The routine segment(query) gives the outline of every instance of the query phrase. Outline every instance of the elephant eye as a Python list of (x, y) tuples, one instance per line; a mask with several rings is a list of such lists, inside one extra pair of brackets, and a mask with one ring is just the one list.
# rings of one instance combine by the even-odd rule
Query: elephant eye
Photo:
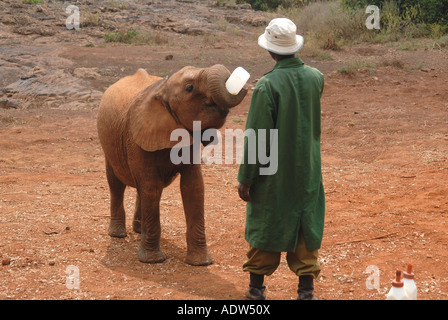
[(192, 92), (194, 88), (195, 87), (191, 84), (189, 84), (188, 86), (187, 84), (186, 91), (188, 92)]

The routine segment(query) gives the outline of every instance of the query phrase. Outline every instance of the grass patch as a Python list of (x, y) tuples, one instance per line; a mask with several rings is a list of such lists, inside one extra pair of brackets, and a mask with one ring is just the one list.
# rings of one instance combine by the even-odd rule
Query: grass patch
[(375, 66), (372, 62), (366, 61), (357, 60), (346, 64), (338, 68), (337, 72), (342, 75), (346, 75), (350, 76), (354, 75), (358, 73), (366, 73), (373, 74), (375, 70)]
[(22, 3), (27, 4), (36, 4), (43, 3), (43, 0), (22, 0)]
[(331, 54), (328, 50), (324, 50), (316, 46), (311, 43), (307, 43), (300, 52), (300, 54), (314, 59), (318, 61), (330, 61), (334, 60), (332, 55)]
[(412, 51), (416, 51), (420, 46), (418, 42), (414, 39), (410, 41), (406, 41), (399, 44), (398, 48), (399, 50)]
[(203, 37), (203, 43), (206, 45), (212, 46), (216, 44), (217, 40), (215, 35), (206, 33)]
[(433, 46), (433, 48), (437, 48), (441, 49), (444, 48), (448, 48), (448, 35), (443, 35), (445, 36), (442, 36), (438, 39), (434, 41)]
[(227, 20), (223, 18), (221, 18), (214, 24), (216, 24), (219, 30), (224, 32), (225, 31), (227, 30), (228, 24), (229, 24)]
[(425, 68), (425, 66), (423, 62), (411, 68), (413, 71), (420, 70), (424, 68)]
[(116, 42), (127, 43), (129, 44), (133, 42), (137, 36), (137, 32), (135, 29), (131, 29), (126, 31), (122, 30), (118, 31), (114, 33), (106, 33), (104, 37), (106, 43), (107, 42)]
[(4, 116), (0, 115), (0, 123), (2, 123), (8, 125), (19, 125), (26, 124), (26, 120), (25, 122), (23, 119), (12, 117), (14, 116)]
[(97, 13), (85, 12), (84, 14), (83, 12), (81, 26), (84, 27), (93, 26), (91, 27), (99, 26), (101, 21), (99, 13)]
[(127, 30), (120, 30), (116, 32), (112, 33), (106, 33), (104, 37), (105, 42), (110, 43), (116, 42), (121, 43), (140, 45), (151, 44), (155, 44), (160, 45), (169, 43), (168, 38), (161, 32), (139, 31), (135, 29), (129, 29)]
[(405, 64), (400, 59), (396, 58), (392, 58), (390, 59), (383, 59), (379, 64), (379, 66), (383, 67), (387, 67), (389, 66), (398, 69), (403, 69), (405, 68)]

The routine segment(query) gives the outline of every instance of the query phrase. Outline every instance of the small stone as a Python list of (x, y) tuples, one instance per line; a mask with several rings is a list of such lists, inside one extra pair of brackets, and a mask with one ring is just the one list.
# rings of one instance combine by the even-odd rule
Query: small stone
[(10, 264), (11, 260), (10, 258), (3, 258), (2, 261), (2, 265), (5, 266)]

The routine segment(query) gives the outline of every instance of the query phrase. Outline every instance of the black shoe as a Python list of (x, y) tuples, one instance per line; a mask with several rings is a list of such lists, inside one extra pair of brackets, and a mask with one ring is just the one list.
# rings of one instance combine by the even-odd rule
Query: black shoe
[(312, 293), (310, 294), (299, 294), (298, 298), (296, 299), (299, 300), (319, 300), (317, 296), (316, 296)]
[(306, 276), (299, 276), (298, 295), (298, 300), (318, 300), (318, 298), (313, 294), (314, 290), (314, 283), (313, 285), (314, 280), (313, 276), (308, 275)]
[(266, 298), (264, 291), (265, 293), (265, 286), (263, 285), (264, 279), (264, 275), (259, 275), (251, 273), (250, 274), (250, 280), (249, 289), (246, 293), (245, 295), (247, 299), (252, 300), (265, 300)]
[(248, 300), (265, 300), (266, 298), (266, 296), (264, 292), (265, 291), (265, 287), (264, 284), (261, 288), (257, 288), (255, 287), (249, 286), (249, 290), (247, 291), (245, 295)]

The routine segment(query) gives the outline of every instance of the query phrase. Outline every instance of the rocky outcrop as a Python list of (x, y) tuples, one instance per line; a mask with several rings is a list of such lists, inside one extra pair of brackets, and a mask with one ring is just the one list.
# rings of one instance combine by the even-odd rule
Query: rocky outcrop
[(261, 13), (253, 10), (249, 4), (236, 4), (230, 1), (226, 2), (220, 2), (213, 0), (133, 0), (126, 1), (116, 0), (103, 1), (91, 0), (64, 2), (55, 1), (49, 2), (44, 2), (34, 5), (14, 0), (5, 0), (0, 3), (0, 25), (9, 28), (12, 32), (22, 35), (31, 35), (52, 36), (64, 30), (67, 17), (66, 8), (69, 4), (75, 5), (79, 8), (81, 28), (90, 28), (102, 31), (109, 31), (119, 28), (122, 24), (146, 26), (162, 30), (166, 30), (184, 34), (198, 35), (223, 32), (222, 22), (240, 25), (260, 26), (266, 24), (266, 19)]
[(240, 25), (260, 26), (266, 24), (266, 20), (264, 16), (258, 12), (254, 11), (249, 4), (235, 4), (230, 2), (219, 5), (217, 1), (172, 0), (166, 1), (149, 1), (147, 7), (141, 10), (138, 20), (145, 24), (148, 24), (155, 29), (172, 31), (177, 33), (197, 35), (219, 33), (225, 31), (223, 27), (223, 22)]
[[(43, 1), (36, 3), (19, 0), (1, 0), (0, 7), (0, 110), (35, 107), (34, 105), (53, 107), (66, 105), (70, 107), (101, 98), (101, 92), (91, 88), (92, 79), (100, 82), (105, 70), (96, 68), (76, 68), (69, 59), (62, 58), (58, 53), (65, 43), (88, 44), (104, 42), (106, 34), (124, 30), (156, 30), (193, 36), (208, 35), (217, 35), (245, 27), (265, 25), (266, 21), (262, 14), (253, 10), (249, 4), (236, 4), (231, 1), (199, 0), (111, 0)], [(80, 32), (67, 29), (66, 21), (70, 14), (66, 10), (68, 5), (74, 5), (79, 9), (80, 19)], [(166, 61), (173, 60), (173, 55), (164, 55)]]

